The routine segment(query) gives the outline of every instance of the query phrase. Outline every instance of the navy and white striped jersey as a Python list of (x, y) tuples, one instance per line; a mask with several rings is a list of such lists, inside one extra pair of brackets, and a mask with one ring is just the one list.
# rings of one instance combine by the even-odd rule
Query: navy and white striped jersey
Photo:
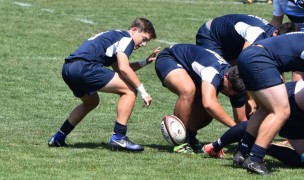
[(251, 15), (241, 14), (230, 14), (222, 16), (216, 18), (212, 20), (211, 28), (212, 38), (219, 42), (223, 52), (223, 57), (227, 60), (236, 59), (242, 50), (244, 45), (245, 41), (252, 43), (258, 40), (267, 38), (272, 36), (273, 32), (276, 28), (268, 23), (267, 21), (259, 17)]
[(278, 68), (280, 72), (296, 71), (300, 71), (304, 72), (304, 32), (291, 32), (293, 33), (289, 33), (274, 37), (259, 41), (254, 44), (259, 44), (263, 46), (269, 53), (272, 57), (270, 57), (278, 63)]
[(291, 21), (297, 23), (304, 23), (304, 8), (301, 8), (297, 6), (294, 2), (287, 0), (273, 0), (273, 14), (274, 16), (278, 16), (287, 15), (290, 20)]
[(217, 54), (210, 50), (205, 49), (195, 45), (189, 44), (177, 44), (172, 46), (169, 50), (170, 54), (175, 57), (176, 61), (186, 70), (196, 84), (200, 84), (202, 80), (204, 80), (214, 85), (215, 88), (218, 92), (221, 91), (224, 75), (231, 66), (222, 58)]
[(101, 64), (103, 66), (110, 66), (117, 61), (116, 52), (124, 52), (129, 58), (134, 48), (135, 44), (128, 31), (122, 30), (111, 30), (109, 31), (102, 32), (90, 38), (86, 41), (76, 50), (65, 59), (68, 62), (77, 59), (83, 59), (83, 60)]

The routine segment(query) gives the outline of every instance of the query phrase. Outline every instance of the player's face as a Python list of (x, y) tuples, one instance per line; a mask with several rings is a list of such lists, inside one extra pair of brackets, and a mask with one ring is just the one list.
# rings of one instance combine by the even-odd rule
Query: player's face
[(150, 40), (150, 35), (147, 33), (143, 32), (142, 33), (140, 29), (136, 29), (138, 30), (132, 32), (132, 38), (135, 43), (135, 44), (134, 48), (135, 50), (141, 47), (146, 45)]

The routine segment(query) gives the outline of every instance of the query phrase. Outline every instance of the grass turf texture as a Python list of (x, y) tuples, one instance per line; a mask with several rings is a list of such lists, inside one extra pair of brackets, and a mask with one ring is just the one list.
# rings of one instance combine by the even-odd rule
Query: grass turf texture
[[(133, 141), (143, 145), (146, 150), (142, 153), (112, 152), (107, 147), (108, 140), (112, 132), (116, 113), (116, 104), (118, 97), (112, 94), (101, 94), (101, 104), (85, 118), (67, 138), (67, 143), (71, 144), (71, 148), (48, 148), (47, 141), (56, 132), (70, 112), (79, 102), (64, 83), (61, 77), (61, 70), (63, 59), (89, 37), (99, 32), (111, 29), (126, 29), (134, 18), (138, 16), (144, 16), (152, 21), (157, 31), (158, 39), (149, 43), (146, 48), (141, 48), (133, 53), (131, 60), (135, 61), (147, 57), (157, 46), (166, 47), (173, 43), (194, 43), (197, 30), (206, 20), (218, 16), (231, 13), (245, 13), (258, 15), (270, 21), (272, 14), (272, 6), (265, 3), (257, 3), (250, 5), (244, 5), (239, 1), (219, 1), (143, 0), (69, 0), (63, 1), (55, 0), (49, 1), (45, 0), (35, 1), (31, 0), (19, 1), (0, 0), (0, 19), (1, 23), (0, 54), (1, 61), (0, 70), (0, 179), (179, 179), (259, 179), (259, 176), (250, 174), (242, 169), (232, 168), (232, 154), (236, 144), (228, 147), (228, 158), (224, 160), (213, 159), (203, 155), (194, 155), (190, 156), (172, 153), (172, 147), (168, 145), (162, 137), (160, 131), (160, 120), (165, 115), (172, 114), (172, 110), (176, 97), (161, 85), (154, 71), (155, 66), (151, 65), (137, 72), (140, 78), (153, 98), (153, 103), (148, 109), (144, 109), (142, 100), (138, 98), (134, 111), (128, 126), (128, 135)], [(301, 179), (303, 170), (288, 168), (272, 158), (266, 157), (276, 172), (269, 179)], [(209, 126), (199, 131), (198, 137), (202, 143), (208, 143), (218, 138), (227, 128), (214, 120)], [(226, 98), (220, 95), (220, 100), (227, 111), (231, 114), (231, 109)]]

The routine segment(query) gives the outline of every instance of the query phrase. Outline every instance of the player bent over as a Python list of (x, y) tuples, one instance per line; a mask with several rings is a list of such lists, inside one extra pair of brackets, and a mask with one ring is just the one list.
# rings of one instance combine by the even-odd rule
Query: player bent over
[(286, 122), (290, 114), (290, 107), (288, 99), (288, 95), (280, 73), (291, 71), (296, 71), (301, 72), (302, 78), (304, 74), (304, 32), (293, 32), (255, 42), (254, 44), (242, 51), (238, 59), (237, 64), (240, 74), (246, 86), (246, 90), (249, 92), (260, 107), (249, 119), (239, 152), (235, 154), (235, 159), (239, 159), (238, 164), (242, 164), (242, 166), (250, 171), (263, 175), (270, 174), (270, 170), (265, 165), (263, 160), (269, 146), (272, 141), (281, 128)]
[[(303, 119), (304, 115), (304, 105), (303, 101), (304, 95), (304, 81), (295, 81), (293, 82), (289, 82), (285, 84), (288, 95), (290, 107), (290, 115), (286, 122), (282, 127), (279, 132), (279, 136), (283, 137), (288, 139), (292, 148), (287, 147), (274, 144), (270, 144), (267, 150), (266, 154), (271, 156), (279, 160), (288, 166), (295, 167), (304, 167), (304, 135), (303, 131), (304, 127), (304, 123)], [(240, 142), (246, 130), (247, 120), (236, 125), (228, 130), (217, 140), (210, 144), (205, 145), (204, 148), (209, 150), (206, 153), (213, 157), (220, 158), (222, 157), (218, 156), (224, 147), (231, 144), (236, 142)], [(240, 162), (239, 156), (235, 156), (235, 165), (243, 165)]]
[(229, 97), (234, 108), (235, 118), (239, 121), (246, 120), (245, 103), (246, 100), (244, 94), (245, 87), (241, 79), (238, 75), (237, 67), (231, 67), (227, 62), (214, 52), (191, 44), (176, 44), (169, 48), (166, 48), (160, 52), (156, 59), (155, 68), (157, 74), (162, 84), (172, 92), (178, 95), (173, 114), (182, 120), (185, 126), (187, 131), (185, 144), (175, 147), (173, 151), (180, 153), (193, 153), (193, 150), (199, 152), (203, 148), (198, 139), (196, 139), (197, 131), (202, 128), (208, 125), (212, 120), (214, 118), (228, 127), (233, 127), (236, 123), (225, 111), (217, 99), (217, 96), (219, 92)]
[[(146, 60), (132, 63), (129, 63), (129, 57), (133, 51), (147, 44), (152, 39), (156, 38), (155, 30), (151, 22), (144, 18), (139, 17), (134, 20), (128, 30), (113, 30), (102, 32), (90, 38), (86, 41), (66, 59), (62, 69), (62, 77), (73, 93), (77, 97), (83, 102), (73, 109), (68, 118), (63, 124), (59, 130), (49, 141), (48, 145), (52, 147), (66, 146), (65, 138), (84, 117), (92, 110), (97, 107), (100, 101), (98, 91), (120, 95), (117, 107), (117, 115), (113, 134), (109, 142), (109, 146), (113, 149), (121, 149), (133, 151), (143, 151), (143, 147), (130, 141), (126, 135), (127, 129), (127, 124), (135, 103), (136, 97), (138, 91), (146, 106), (150, 106), (152, 99), (135, 73), (135, 71), (155, 60), (155, 57), (161, 48), (157, 48)], [(113, 71), (106, 67), (112, 65)]]

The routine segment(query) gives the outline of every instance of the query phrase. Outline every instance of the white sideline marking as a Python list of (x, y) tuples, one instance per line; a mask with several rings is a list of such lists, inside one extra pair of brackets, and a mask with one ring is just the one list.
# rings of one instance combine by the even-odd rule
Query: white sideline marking
[(26, 56), (25, 59), (40, 60), (60, 60), (64, 61), (64, 58), (66, 57), (46, 57), (40, 56), (34, 57)]
[(27, 3), (18, 2), (14, 2), (12, 3), (20, 6), (27, 7), (33, 6), (31, 4)]
[(52, 13), (56, 10), (52, 9), (43, 8), (43, 9), (40, 10), (42, 11)]
[(170, 45), (179, 44), (176, 42), (169, 42), (165, 40), (160, 40), (156, 39), (158, 40), (154, 40), (158, 42), (163, 43)]
[(95, 24), (95, 22), (85, 19), (79, 18), (74, 19), (84, 23), (89, 24)]

